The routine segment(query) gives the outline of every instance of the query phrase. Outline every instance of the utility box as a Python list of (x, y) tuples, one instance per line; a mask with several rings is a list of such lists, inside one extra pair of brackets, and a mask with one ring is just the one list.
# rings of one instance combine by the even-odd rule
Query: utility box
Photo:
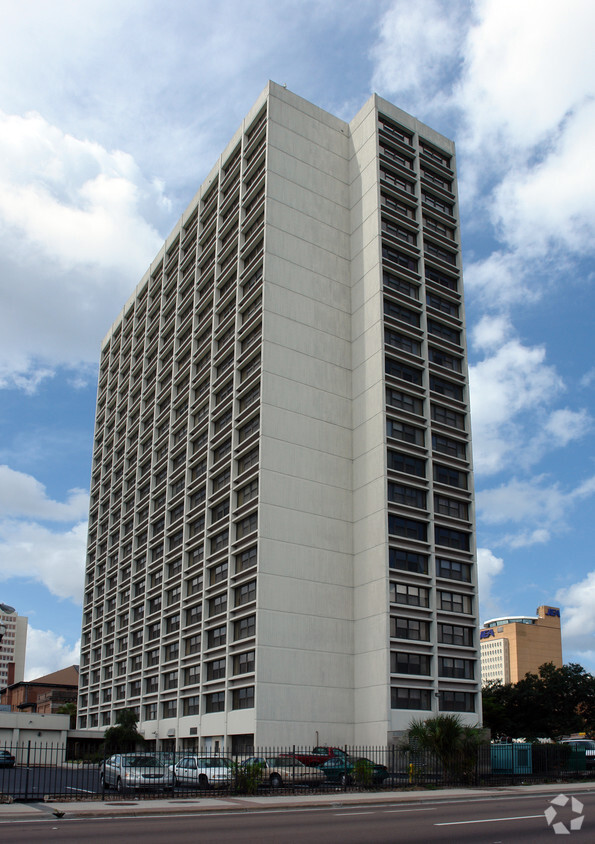
[(532, 774), (532, 745), (529, 743), (508, 743), (506, 744), (491, 744), (491, 757), (492, 773)]

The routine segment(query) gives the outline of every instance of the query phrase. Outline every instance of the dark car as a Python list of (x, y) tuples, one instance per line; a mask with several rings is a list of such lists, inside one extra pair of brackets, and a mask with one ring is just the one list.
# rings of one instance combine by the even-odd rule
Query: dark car
[(352, 783), (365, 784), (380, 784), (391, 775), (385, 765), (378, 764), (363, 757), (332, 757), (318, 767), (325, 775), (327, 781), (340, 783), (342, 785), (348, 785)]
[(11, 768), (15, 766), (15, 757), (6, 750), (0, 750), (0, 767), (9, 767)]

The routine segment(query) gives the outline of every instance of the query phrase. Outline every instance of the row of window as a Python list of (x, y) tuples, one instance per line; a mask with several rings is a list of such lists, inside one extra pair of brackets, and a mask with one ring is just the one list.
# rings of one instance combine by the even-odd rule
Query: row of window
[[(416, 640), (421, 641), (430, 641), (430, 632), (431, 622), (419, 619), (391, 616), (390, 621), (390, 634), (392, 638)], [(442, 644), (472, 647), (474, 642), (474, 628), (456, 624), (437, 622), (437, 642)]]
[[(426, 689), (400, 687), (391, 689), (391, 709), (431, 710), (431, 706), (433, 691)], [(443, 690), (438, 692), (439, 699), (438, 704), (439, 711), (456, 712), (475, 712), (475, 705), (476, 694), (471, 692)]]
[[(428, 608), (430, 604), (430, 591), (428, 587), (395, 582), (391, 582), (389, 594), (391, 602), (399, 604)], [(438, 589), (436, 593), (438, 610), (447, 611), (462, 614), (473, 614), (473, 600), (470, 595), (452, 592)]]
[[(391, 673), (431, 676), (432, 656), (428, 654), (410, 653), (400, 652), (391, 652)], [(438, 677), (475, 680), (475, 669), (476, 661), (471, 659), (438, 656)]]

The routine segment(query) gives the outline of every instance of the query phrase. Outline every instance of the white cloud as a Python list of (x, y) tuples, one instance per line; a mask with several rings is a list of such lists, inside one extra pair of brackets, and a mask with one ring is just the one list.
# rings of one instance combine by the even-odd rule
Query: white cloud
[(380, 20), (378, 41), (370, 52), (375, 67), (372, 84), (375, 89), (395, 97), (402, 107), (411, 109), (414, 113), (431, 108), (438, 97), (444, 104), (445, 80), (453, 80), (453, 74), (460, 59), (458, 52), (466, 32), (468, 3), (447, 3), (440, 0), (418, 0), (411, 4), (397, 2), (392, 5)]
[(477, 349), (485, 351), (491, 351), (496, 350), (503, 345), (512, 332), (512, 327), (508, 318), (503, 315), (493, 316), (484, 315), (473, 327), (470, 333), (471, 344)]
[(478, 579), (478, 594), (482, 607), (482, 611), (491, 614), (494, 612), (494, 602), (492, 596), (492, 588), (494, 579), (504, 571), (504, 560), (496, 556), (488, 548), (478, 548), (477, 553)]
[(553, 439), (558, 446), (567, 446), (571, 441), (579, 439), (585, 435), (592, 427), (592, 419), (587, 410), (574, 411), (568, 408), (563, 408), (552, 412), (546, 422), (544, 428), (545, 432), (549, 439)]
[(568, 650), (588, 653), (593, 651), (595, 647), (595, 615), (593, 611), (595, 604), (595, 571), (591, 571), (580, 581), (558, 591), (555, 599), (560, 603), (561, 609), (564, 651)]
[(39, 630), (29, 626), (27, 638), (26, 657), (25, 680), (30, 681), (70, 666), (79, 664), (80, 658), (80, 640), (73, 644), (69, 644), (62, 635), (49, 630)]
[(31, 522), (5, 519), (0, 522), (0, 582), (15, 578), (27, 578), (41, 583), (54, 595), (61, 598), (68, 598), (78, 604), (82, 603), (83, 581), (87, 535), (87, 522), (81, 522), (69, 530), (62, 533), (51, 531), (41, 525)]
[(89, 501), (88, 493), (82, 490), (70, 490), (67, 503), (61, 503), (47, 498), (45, 487), (33, 477), (24, 473), (13, 470), (4, 465), (0, 465), (0, 518), (7, 516), (33, 518), (52, 521), (77, 521), (85, 517), (88, 511)]
[(546, 543), (554, 533), (560, 533), (566, 529), (569, 513), (576, 504), (595, 494), (595, 476), (590, 477), (569, 491), (563, 491), (558, 483), (548, 483), (546, 476), (540, 476), (527, 480), (513, 479), (495, 488), (477, 492), (477, 510), (482, 522), (486, 525), (523, 525), (522, 530), (509, 533), (500, 538), (499, 544), (517, 548)]
[(518, 463), (518, 454), (527, 440), (520, 426), (520, 414), (524, 416), (524, 425), (563, 390), (563, 382), (553, 368), (545, 364), (545, 347), (524, 347), (516, 338), (508, 341), (490, 356), (470, 367), (470, 377), (472, 404), (472, 420), (474, 439), (474, 461), (476, 470), (480, 473), (493, 473), (501, 470), (514, 459)]

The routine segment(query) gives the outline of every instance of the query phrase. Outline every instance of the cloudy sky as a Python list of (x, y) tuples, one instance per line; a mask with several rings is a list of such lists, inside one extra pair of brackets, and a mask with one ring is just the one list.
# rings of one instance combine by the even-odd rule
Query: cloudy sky
[(542, 602), (562, 606), (564, 657), (595, 672), (595, 486), (593, 333), (595, 224), (595, 50), (595, 4), (590, 0), (322, 0), (170, 0), (29, 0), (24, 4), (0, 0), (0, 515), (0, 599), (29, 617), (28, 678), (77, 662), (98, 352), (102, 338), (172, 227), (269, 78), (349, 121), (373, 90), (457, 141), (470, 350), (482, 621), (500, 614), (532, 614)]

